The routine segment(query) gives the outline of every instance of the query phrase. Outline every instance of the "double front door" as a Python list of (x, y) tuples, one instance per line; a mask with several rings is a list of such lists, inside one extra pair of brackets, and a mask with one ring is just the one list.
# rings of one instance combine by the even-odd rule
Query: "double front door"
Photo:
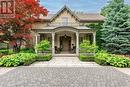
[(63, 51), (70, 51), (71, 49), (71, 37), (64, 35), (66, 36), (61, 36), (60, 39), (60, 47), (62, 50)]

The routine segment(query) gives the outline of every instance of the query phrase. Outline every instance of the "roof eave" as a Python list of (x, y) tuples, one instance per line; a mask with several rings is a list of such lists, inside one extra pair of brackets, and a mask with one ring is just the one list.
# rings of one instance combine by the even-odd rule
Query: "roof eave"
[(103, 22), (105, 20), (80, 20), (80, 22)]

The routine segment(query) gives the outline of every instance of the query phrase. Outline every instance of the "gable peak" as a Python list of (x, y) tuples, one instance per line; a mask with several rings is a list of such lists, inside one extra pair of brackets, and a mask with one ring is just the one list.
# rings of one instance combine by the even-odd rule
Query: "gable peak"
[(70, 14), (74, 16), (78, 21), (79, 19), (75, 14), (72, 10), (71, 12), (71, 9), (66, 5), (65, 5), (61, 8), (63, 9), (61, 9), (52, 17), (51, 21), (55, 18), (61, 13), (65, 10), (68, 10), (66, 11), (70, 12)]

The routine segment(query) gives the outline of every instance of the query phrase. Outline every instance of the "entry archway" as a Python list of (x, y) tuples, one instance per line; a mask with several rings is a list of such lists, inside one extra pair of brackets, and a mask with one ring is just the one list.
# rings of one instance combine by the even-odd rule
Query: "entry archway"
[(55, 45), (54, 43), (55, 47), (55, 53), (58, 54), (75, 54), (76, 52), (76, 36), (75, 32), (65, 31), (58, 31), (60, 32), (56, 32), (55, 35), (55, 41), (54, 39)]

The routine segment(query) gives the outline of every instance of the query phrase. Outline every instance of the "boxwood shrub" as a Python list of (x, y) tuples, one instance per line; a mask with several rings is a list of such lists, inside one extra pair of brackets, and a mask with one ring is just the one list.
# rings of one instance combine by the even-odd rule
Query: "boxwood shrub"
[(20, 53), (35, 53), (35, 49), (33, 48), (22, 48), (20, 51)]
[(4, 55), (8, 55), (9, 50), (5, 49), (1, 50), (0, 49), (0, 53)]
[(38, 55), (38, 56), (37, 60), (40, 61), (50, 61), (52, 58), (52, 54), (46, 54), (42, 55)]
[(95, 56), (86, 55), (84, 54), (80, 54), (79, 59), (82, 61), (94, 61)]
[(14, 54), (13, 50), (3, 49), (1, 50), (0, 51), (0, 57), (4, 55), (9, 55)]

